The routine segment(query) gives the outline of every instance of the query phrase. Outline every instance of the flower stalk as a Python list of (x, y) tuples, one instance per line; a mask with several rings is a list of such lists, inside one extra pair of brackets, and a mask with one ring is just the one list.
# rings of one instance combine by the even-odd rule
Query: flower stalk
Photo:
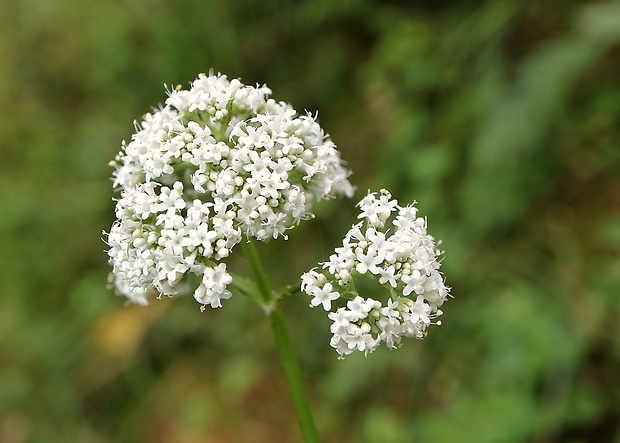
[(269, 315), (271, 326), (279, 356), (285, 375), (300, 428), (305, 443), (319, 443), (319, 439), (312, 415), (304, 385), (299, 365), (282, 315), (278, 309), (274, 309)]
[(319, 439), (312, 415), (300, 368), (284, 319), (276, 303), (276, 297), (270, 287), (268, 280), (253, 242), (248, 241), (241, 243), (244, 254), (257, 287), (263, 307), (269, 319), (280, 361), (283, 368), (295, 411), (303, 438), (305, 443), (319, 443)]

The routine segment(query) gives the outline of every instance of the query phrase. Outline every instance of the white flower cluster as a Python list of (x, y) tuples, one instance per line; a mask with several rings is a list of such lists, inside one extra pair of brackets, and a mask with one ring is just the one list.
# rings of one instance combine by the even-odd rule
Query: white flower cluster
[(201, 74), (192, 84), (190, 90), (170, 90), (164, 107), (145, 116), (129, 144), (124, 144), (114, 163), (114, 185), (121, 190), (116, 207), (116, 220), (107, 236), (115, 289), (133, 302), (145, 304), (149, 292), (171, 295), (193, 291), (196, 301), (216, 308), (231, 294), (226, 288), (232, 279), (221, 260), (228, 256), (232, 248), (245, 237), (261, 240), (282, 236), (303, 219), (311, 216), (311, 203), (330, 196), (353, 195), (353, 189), (336, 147), (311, 115), (298, 115), (290, 105), (268, 98), (271, 92), (267, 87), (246, 86), (236, 79), (229, 81), (226, 76)]
[[(302, 275), (302, 291), (312, 296), (311, 307), (322, 305), (332, 322), (331, 329), (332, 335), (331, 344), (342, 357), (355, 351), (372, 352), (383, 341), (390, 347), (398, 347), (403, 336), (421, 338), (426, 335), (426, 328), (443, 312), (439, 309), (450, 293), (439, 270), (440, 264), (434, 238), (427, 234), (426, 219), (417, 216), (417, 210), (414, 205), (400, 207), (387, 191), (382, 190), (380, 195), (370, 193), (356, 205), (362, 210), (358, 217), (361, 221), (353, 226), (346, 234), (341, 247), (336, 248), (328, 262), (321, 263), (322, 271), (314, 269)], [(391, 296), (384, 305), (374, 298), (364, 298), (357, 293), (356, 282), (368, 277), (378, 281)], [(346, 305), (333, 310), (331, 304), (342, 297), (347, 300)], [(392, 226), (386, 226), (390, 218)]]

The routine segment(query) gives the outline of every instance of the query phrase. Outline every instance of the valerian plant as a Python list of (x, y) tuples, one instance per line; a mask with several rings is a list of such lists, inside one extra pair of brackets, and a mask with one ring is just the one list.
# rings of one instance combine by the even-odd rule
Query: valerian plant
[[(200, 74), (188, 90), (170, 88), (164, 105), (143, 117), (129, 143), (124, 143), (112, 164), (114, 187), (120, 194), (116, 204), (116, 219), (107, 235), (108, 255), (112, 267), (111, 282), (117, 293), (143, 306), (152, 297), (192, 294), (202, 309), (219, 307), (236, 292), (255, 298), (269, 318), (305, 442), (318, 441), (299, 368), (277, 301), (284, 294), (272, 291), (253, 242), (287, 237), (286, 232), (312, 216), (312, 207), (328, 197), (353, 197), (355, 189), (348, 180), (350, 174), (333, 143), (311, 114), (299, 114), (287, 103), (274, 101), (267, 86), (250, 87), (223, 75)], [(340, 358), (355, 351), (370, 352), (383, 342), (390, 347), (399, 347), (402, 337), (424, 338), (428, 326), (442, 313), (439, 308), (450, 294), (440, 269), (440, 253), (432, 236), (426, 234), (427, 220), (418, 216), (414, 205), (401, 207), (386, 190), (367, 194), (358, 204), (360, 215), (332, 256), (302, 275), (298, 293), (309, 296), (310, 307), (322, 306), (331, 321), (332, 344)], [(239, 243), (252, 272), (252, 280), (229, 273), (225, 260)], [(385, 302), (359, 294), (356, 283), (361, 277), (374, 279), (386, 289)]]

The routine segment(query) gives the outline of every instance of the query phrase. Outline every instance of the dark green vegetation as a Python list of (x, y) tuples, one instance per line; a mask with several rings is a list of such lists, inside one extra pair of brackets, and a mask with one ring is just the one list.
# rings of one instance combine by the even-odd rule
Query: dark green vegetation
[[(356, 355), (339, 362), (329, 344), (329, 323), (321, 309), (309, 310), (303, 297), (289, 301), (284, 312), (306, 376), (318, 427), (325, 442), (541, 443), (614, 442), (620, 439), (620, 20), (619, 2), (535, 1), (297, 1), (147, 1), (4, 0), (0, 17), (0, 432), (1, 442), (292, 442), (300, 439), (266, 319), (246, 297), (233, 297), (221, 310), (202, 313), (191, 298), (155, 301), (147, 308), (127, 307), (104, 286), (108, 269), (101, 234), (114, 220), (109, 161), (132, 132), (132, 121), (165, 99), (163, 83), (184, 85), (211, 68), (250, 83), (268, 83), (276, 98), (320, 114), (320, 120), (349, 162), (359, 196), (386, 186), (403, 204), (415, 198), (447, 253), (442, 267), (455, 298), (445, 305), (444, 325), (432, 328), (426, 341), (407, 341), (399, 351), (379, 350), (367, 358)], [(291, 232), (290, 242), (273, 242), (260, 248), (272, 281), (287, 285), (335, 247), (353, 219), (353, 200), (321, 206), (318, 218)], [(233, 257), (229, 267), (243, 273), (243, 263)]]

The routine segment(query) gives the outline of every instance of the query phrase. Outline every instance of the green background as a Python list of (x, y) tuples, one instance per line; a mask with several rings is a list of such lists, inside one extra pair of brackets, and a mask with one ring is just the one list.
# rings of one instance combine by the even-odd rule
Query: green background
[[(293, 442), (301, 440), (266, 319), (248, 299), (233, 296), (222, 309), (203, 312), (192, 298), (155, 301), (148, 307), (127, 306), (106, 287), (108, 268), (102, 234), (114, 220), (109, 161), (133, 131), (133, 121), (165, 100), (164, 83), (188, 85), (198, 74), (212, 69), (249, 84), (268, 83), (276, 99), (291, 102), (296, 109), (316, 112), (355, 174), (350, 179), (359, 188), (355, 200), (331, 202), (317, 208), (318, 218), (292, 231), (290, 241), (274, 241), (259, 248), (271, 279), (283, 286), (329, 255), (355, 217), (354, 203), (370, 189), (388, 188), (403, 204), (415, 199), (446, 254), (442, 269), (455, 297), (445, 304), (442, 327), (433, 327), (425, 341), (407, 340), (398, 352), (385, 349), (339, 361), (329, 343), (329, 321), (320, 309), (310, 310), (304, 297), (287, 302), (284, 313), (301, 361), (320, 434), (326, 442), (539, 443), (620, 442), (620, 3), (564, 1), (333, 1), (4, 0), (0, 9), (0, 442)], [(229, 267), (243, 273), (244, 260), (232, 256)]]

